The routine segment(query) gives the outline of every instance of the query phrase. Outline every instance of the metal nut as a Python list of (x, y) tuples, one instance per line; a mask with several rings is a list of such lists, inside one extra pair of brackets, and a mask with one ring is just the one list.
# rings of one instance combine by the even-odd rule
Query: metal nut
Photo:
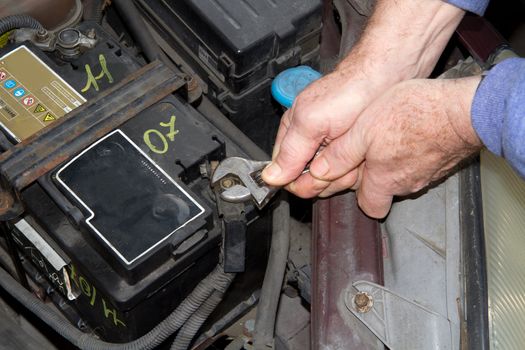
[(372, 309), (373, 305), (373, 300), (372, 296), (365, 292), (359, 292), (354, 296), (353, 301), (357, 311), (361, 313), (365, 313), (370, 311)]
[(191, 92), (195, 90), (199, 87), (199, 84), (197, 80), (193, 76), (189, 75), (185, 75), (184, 78), (185, 83), (186, 81), (188, 93), (189, 92)]
[(49, 34), (47, 30), (43, 29), (40, 29), (36, 34), (36, 41), (39, 42), (44, 42), (49, 38)]
[(234, 185), (234, 181), (230, 178), (224, 178), (220, 181), (220, 185), (223, 189), (227, 189), (230, 188)]

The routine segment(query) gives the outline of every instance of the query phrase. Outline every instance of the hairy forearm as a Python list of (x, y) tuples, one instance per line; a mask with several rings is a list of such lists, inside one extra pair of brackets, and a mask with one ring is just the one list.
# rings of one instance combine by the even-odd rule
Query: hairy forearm
[(385, 88), (403, 80), (426, 77), (430, 74), (449, 39), (464, 15), (464, 11), (441, 0), (378, 0), (373, 14), (370, 19), (360, 40), (346, 58), (340, 62), (336, 70), (351, 76), (357, 75), (363, 79), (371, 80), (372, 88)]

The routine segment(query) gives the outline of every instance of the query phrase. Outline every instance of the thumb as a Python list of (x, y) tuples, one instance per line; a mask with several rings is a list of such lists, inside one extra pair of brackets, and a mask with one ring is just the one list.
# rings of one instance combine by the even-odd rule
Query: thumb
[(378, 186), (372, 183), (370, 175), (364, 170), (361, 185), (356, 192), (359, 207), (363, 210), (364, 213), (371, 217), (379, 219), (384, 218), (389, 212), (392, 204), (393, 196), (386, 193)]
[(368, 147), (368, 145), (364, 137), (364, 131), (360, 123), (356, 123), (352, 128), (325, 147), (317, 157), (315, 157), (310, 166), (310, 173), (316, 178), (327, 181), (335, 180), (343, 176), (349, 172), (357, 168), (364, 160)]
[[(317, 127), (303, 123), (295, 122), (294, 118), (292, 115), (290, 125), (285, 132), (279, 130), (278, 137), (274, 153), (276, 153), (271, 164), (266, 167), (262, 173), (263, 180), (270, 185), (279, 186), (288, 184), (300, 176), (306, 165), (312, 159), (323, 140), (323, 136)], [(293, 107), (287, 113), (294, 113)]]

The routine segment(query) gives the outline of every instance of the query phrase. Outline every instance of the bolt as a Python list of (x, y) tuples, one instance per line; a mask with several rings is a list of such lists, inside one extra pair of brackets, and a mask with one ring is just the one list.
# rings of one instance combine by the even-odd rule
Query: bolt
[(234, 181), (230, 178), (223, 178), (220, 183), (221, 187), (224, 189), (226, 189), (232, 187), (234, 185)]
[(39, 42), (43, 42), (45, 41), (49, 38), (49, 34), (47, 30), (45, 29), (40, 29), (36, 34), (36, 40)]
[(358, 312), (363, 313), (369, 312), (371, 309), (373, 305), (373, 298), (368, 293), (364, 292), (358, 292), (354, 297), (354, 303)]
[(94, 28), (92, 28), (87, 31), (86, 36), (90, 39), (95, 39), (96, 35), (96, 32)]
[(187, 87), (187, 91), (190, 92), (191, 92), (197, 89), (199, 85), (197, 79), (190, 75), (185, 75), (184, 78), (185, 83), (186, 81)]

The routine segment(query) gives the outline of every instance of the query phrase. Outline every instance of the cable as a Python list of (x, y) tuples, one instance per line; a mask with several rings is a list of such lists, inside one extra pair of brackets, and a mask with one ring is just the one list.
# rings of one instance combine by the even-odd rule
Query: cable
[(217, 266), (206, 278), (202, 280), (192, 292), (171, 314), (152, 330), (145, 335), (131, 342), (121, 344), (104, 342), (90, 334), (83, 333), (48, 306), (43, 303), (21, 285), (3, 269), (0, 267), (0, 287), (23, 305), (63, 337), (79, 348), (85, 350), (138, 350), (153, 349), (159, 345), (182, 326), (216, 290), (221, 291), (227, 288), (233, 278), (232, 274), (225, 274), (221, 265)]
[(287, 263), (290, 240), (290, 221), (289, 204), (283, 194), (278, 205), (273, 212), (273, 229), (271, 245), (268, 264), (266, 270), (256, 316), (254, 334), (254, 341), (255, 349), (263, 349), (273, 342), (274, 335), (275, 323), (278, 305)]
[(34, 29), (40, 32), (45, 32), (46, 30), (41, 23), (32, 17), (27, 15), (13, 15), (1, 18), (0, 19), (0, 36), (14, 29), (23, 28), (29, 28)]
[(208, 318), (222, 300), (225, 292), (233, 280), (235, 275), (236, 274), (231, 274), (230, 282), (221, 289), (223, 290), (215, 290), (211, 295), (191, 317), (187, 321), (181, 329), (171, 347), (171, 350), (185, 350), (189, 348), (191, 341), (195, 336), (202, 325)]
[(133, 38), (137, 42), (148, 62), (151, 62), (157, 59), (163, 60), (164, 58), (158, 46), (149, 30), (145, 24), (141, 15), (134, 2), (129, 0), (113, 0), (113, 3), (118, 12), (123, 19)]
[(93, 21), (99, 24), (102, 22), (104, 5), (104, 1), (102, 0), (85, 0), (84, 3), (84, 10), (83, 17), (84, 21)]

